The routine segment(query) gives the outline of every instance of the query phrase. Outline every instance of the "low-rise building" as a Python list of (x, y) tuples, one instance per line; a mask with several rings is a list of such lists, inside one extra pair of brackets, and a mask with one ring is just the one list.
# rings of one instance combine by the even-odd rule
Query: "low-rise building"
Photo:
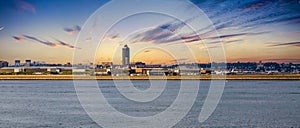
[(104, 76), (111, 75), (111, 70), (109, 69), (95, 69), (94, 74), (95, 75), (100, 76)]
[(6, 61), (0, 61), (0, 68), (4, 67), (8, 67), (8, 64), (10, 64)]
[(189, 67), (181, 66), (179, 67), (177, 72), (179, 72), (179, 75), (184, 76), (194, 76), (192, 75), (196, 76), (194, 75), (200, 75), (200, 73), (201, 69), (194, 67)]
[(76, 73), (81, 73), (86, 72), (86, 69), (82, 68), (77, 68), (79, 69), (76, 68), (71, 70)]
[(25, 60), (25, 62), (24, 66), (27, 66), (28, 67), (32, 65), (31, 62), (31, 60)]
[(15, 66), (17, 67), (21, 66), (21, 61), (19, 60), (15, 60)]
[(40, 74), (47, 71), (47, 69), (43, 68), (24, 68), (24, 72), (30, 72)]
[(12, 68), (0, 68), (0, 73), (10, 73), (14, 72), (14, 69)]
[(147, 75), (150, 76), (165, 76), (165, 75), (167, 71), (162, 68), (153, 68), (155, 69), (151, 69), (147, 70)]
[(0, 69), (0, 73), (15, 73), (24, 71), (24, 68), (18, 67), (4, 67)]

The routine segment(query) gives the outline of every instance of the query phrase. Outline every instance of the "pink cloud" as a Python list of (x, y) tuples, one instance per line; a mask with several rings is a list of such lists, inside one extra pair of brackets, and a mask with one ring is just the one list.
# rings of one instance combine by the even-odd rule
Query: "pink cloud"
[(69, 27), (64, 28), (64, 30), (67, 34), (72, 35), (77, 34), (81, 29), (81, 27), (77, 25), (76, 25), (72, 28), (67, 28)]
[(24, 38), (16, 36), (12, 36), (13, 39), (17, 41), (15, 42), (21, 42), (25, 39)]
[(267, 1), (263, 1), (265, 2), (261, 2), (253, 4), (245, 8), (244, 7), (244, 11), (248, 11), (255, 10), (262, 7), (266, 6), (272, 3), (273, 2)]
[(91, 42), (92, 41), (92, 37), (89, 37), (84, 40), (87, 42)]
[(36, 11), (35, 7), (31, 4), (27, 2), (26, 2), (23, 0), (15, 0), (15, 1), (17, 8), (18, 9), (24, 11), (28, 11), (35, 14), (36, 12)]

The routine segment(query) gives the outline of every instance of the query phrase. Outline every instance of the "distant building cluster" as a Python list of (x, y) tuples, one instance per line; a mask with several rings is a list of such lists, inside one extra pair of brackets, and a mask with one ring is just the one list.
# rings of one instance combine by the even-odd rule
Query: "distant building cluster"
[(15, 63), (11, 65), (6, 61), (0, 61), (0, 74), (26, 74), (31, 75), (36, 74), (34, 75), (51, 74), (72, 74), (73, 68), (71, 64), (70, 63), (64, 64), (48, 64), (44, 62), (33, 62), (30, 60), (26, 60), (22, 62), (21, 60), (15, 60)]
[(199, 63), (185, 64), (172, 64), (168, 65), (154, 64), (147, 64), (143, 62), (138, 62), (130, 63), (130, 49), (126, 44), (122, 49), (122, 65), (116, 65), (111, 62), (103, 62), (100, 64), (80, 64), (72, 65), (71, 63), (61, 64), (48, 64), (44, 62), (33, 62), (30, 60), (25, 60), (22, 64), (21, 60), (15, 60), (15, 63), (10, 65), (7, 61), (0, 61), (0, 74), (34, 74), (38, 75), (43, 74), (63, 74), (68, 75), (73, 74), (96, 75), (129, 76), (192, 76), (210, 74), (221, 74), (225, 75), (246, 74), (276, 74), (293, 73), (300, 74), (300, 64), (286, 63), (279, 64), (275, 62), (265, 62), (259, 61), (258, 63), (254, 62), (240, 63), (242, 62), (230, 63), (211, 63), (203, 64)]

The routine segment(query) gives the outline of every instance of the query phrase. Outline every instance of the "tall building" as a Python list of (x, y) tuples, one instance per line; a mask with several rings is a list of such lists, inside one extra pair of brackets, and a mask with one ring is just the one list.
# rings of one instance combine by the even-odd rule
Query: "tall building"
[(21, 61), (19, 60), (15, 60), (15, 66), (17, 67), (21, 66)]
[(122, 48), (122, 65), (125, 67), (129, 67), (130, 63), (130, 50), (128, 46), (127, 45), (123, 45), (125, 46)]

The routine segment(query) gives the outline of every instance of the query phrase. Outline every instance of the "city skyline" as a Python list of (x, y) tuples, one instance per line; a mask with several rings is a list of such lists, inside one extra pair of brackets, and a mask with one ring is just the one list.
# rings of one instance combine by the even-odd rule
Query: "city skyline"
[[(245, 1), (191, 1), (204, 11), (213, 24), (218, 33), (219, 37), (213, 37), (205, 30), (200, 32), (201, 36), (185, 33), (186, 26), (179, 21), (161, 15), (149, 14), (133, 16), (121, 21), (110, 30), (103, 39), (99, 47), (104, 49), (99, 49), (96, 54), (94, 63), (111, 62), (121, 64), (121, 50), (125, 42), (130, 48), (130, 62), (137, 62), (141, 61), (150, 64), (169, 64), (187, 62), (185, 63), (193, 62), (206, 63), (210, 62), (207, 49), (211, 48), (202, 44), (210, 44), (219, 43), (216, 38), (221, 39), (224, 47), (227, 62), (257, 62), (261, 60), (267, 62), (290, 63), (300, 63), (300, 37), (298, 36), (300, 32), (300, 5), (298, 1), (260, 1), (249, 0)], [(92, 13), (105, 4), (109, 2), (104, 0), (90, 0), (92, 1), (79, 0), (75, 2), (63, 1), (52, 1), (18, 0), (6, 1), (2, 0), (0, 5), (1, 9), (0, 14), (1, 19), (0, 24), (0, 59), (12, 63), (16, 60), (37, 60), (52, 63), (63, 63), (72, 62), (73, 51), (86, 48), (76, 46), (76, 39), (78, 35), (82, 30), (85, 22)], [(176, 44), (184, 44), (184, 46), (191, 47), (191, 51), (196, 54), (194, 60), (189, 57), (183, 56), (180, 47)], [(183, 57), (176, 58), (162, 49), (152, 48), (158, 45), (163, 48), (172, 48), (178, 55)], [(84, 42), (87, 46), (96, 39), (93, 39), (88, 37), (83, 40), (78, 40)], [(85, 63), (94, 62), (90, 58), (82, 62)], [(103, 20), (97, 20), (95, 23), (101, 22)], [(166, 29), (174, 33), (165, 32)], [(193, 19), (184, 22), (193, 22)], [(112, 10), (111, 15), (116, 14)], [(130, 2), (123, 3), (130, 5)], [(147, 48), (142, 47), (147, 44)]]

